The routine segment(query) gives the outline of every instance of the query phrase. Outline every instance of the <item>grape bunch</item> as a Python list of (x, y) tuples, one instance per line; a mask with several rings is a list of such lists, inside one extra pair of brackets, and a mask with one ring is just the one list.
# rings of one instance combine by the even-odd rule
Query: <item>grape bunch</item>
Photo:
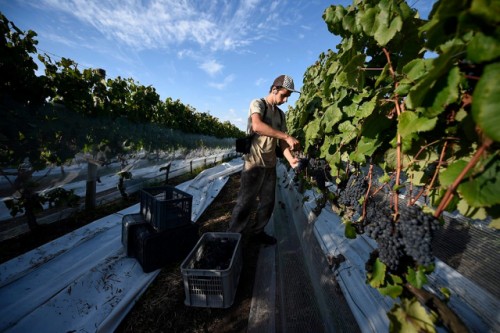
[(396, 225), (391, 218), (391, 211), (386, 204), (381, 203), (370, 200), (367, 204), (367, 211), (366, 220), (368, 224), (365, 228), (365, 233), (376, 241), (378, 245), (378, 254), (379, 258), (390, 270), (395, 271), (400, 267), (401, 260), (405, 258), (404, 248), (400, 233)]
[(405, 252), (410, 256), (420, 265), (428, 266), (434, 262), (434, 258), (432, 254), (432, 249), (431, 245), (433, 232), (438, 228), (438, 220), (431, 215), (423, 212), (421, 208), (415, 205), (410, 206), (405, 206), (400, 209), (400, 215), (398, 224), (398, 228), (401, 234), (405, 249)]
[(391, 216), (392, 211), (386, 203), (370, 200), (367, 204), (367, 208), (365, 233), (377, 242), (379, 259), (391, 270), (405, 269), (405, 265), (416, 263), (420, 265), (427, 266), (434, 262), (431, 245), (433, 232), (438, 228), (438, 220), (432, 216), (424, 213), (420, 207), (416, 206), (404, 206), (399, 209), (399, 218), (397, 222), (393, 222)]
[(323, 169), (315, 169), (313, 173), (313, 177), (316, 183), (317, 187), (321, 190), (327, 189), (326, 188), (326, 177), (325, 170)]
[(294, 169), (295, 173), (298, 174), (305, 170), (307, 168), (309, 161), (307, 158), (300, 158), (298, 164)]
[(361, 205), (359, 202), (360, 198), (364, 197), (367, 191), (368, 183), (362, 174), (354, 174), (350, 176), (350, 177), (344, 189), (340, 193), (338, 203), (347, 207), (349, 207), (355, 210), (359, 213), (361, 212)]

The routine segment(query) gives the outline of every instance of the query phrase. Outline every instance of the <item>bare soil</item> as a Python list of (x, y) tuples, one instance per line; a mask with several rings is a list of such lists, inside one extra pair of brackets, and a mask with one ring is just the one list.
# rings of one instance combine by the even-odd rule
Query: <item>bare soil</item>
[[(243, 266), (234, 302), (230, 308), (226, 309), (191, 307), (184, 304), (185, 297), (182, 274), (180, 269), (181, 261), (170, 264), (162, 269), (157, 277), (140, 298), (118, 327), (116, 332), (246, 332), (251, 301), (257, 261), (260, 246), (243, 238), (242, 243)], [(99, 212), (78, 214), (68, 219), (42, 226), (35, 232), (31, 232), (0, 243), (0, 264), (33, 249), (108, 214), (112, 213), (134, 204), (136, 198), (132, 197), (126, 202), (115, 203), (99, 209)], [(231, 176), (223, 189), (198, 220), (200, 237), (204, 232), (223, 232), (227, 230), (232, 210), (235, 205), (241, 176), (237, 173)], [(176, 185), (186, 179), (179, 178), (172, 180), (171, 184)]]

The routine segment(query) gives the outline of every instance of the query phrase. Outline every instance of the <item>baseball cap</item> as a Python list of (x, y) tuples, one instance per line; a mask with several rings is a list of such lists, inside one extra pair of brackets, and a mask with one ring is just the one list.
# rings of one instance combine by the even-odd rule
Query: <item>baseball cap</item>
[(273, 86), (280, 87), (284, 88), (292, 92), (295, 92), (300, 93), (300, 92), (294, 89), (294, 84), (293, 80), (290, 76), (284, 75), (280, 75), (274, 80), (273, 85)]

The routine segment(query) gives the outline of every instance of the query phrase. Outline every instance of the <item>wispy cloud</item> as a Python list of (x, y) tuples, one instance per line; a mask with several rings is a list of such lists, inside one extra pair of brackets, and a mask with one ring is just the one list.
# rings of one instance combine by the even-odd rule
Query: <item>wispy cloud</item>
[(255, 84), (256, 86), (260, 86), (267, 82), (269, 80), (267, 80), (263, 78), (260, 78), (256, 80)]
[(200, 66), (200, 68), (212, 76), (218, 73), (222, 70), (223, 66), (224, 65), (219, 64), (217, 61), (212, 59), (213, 60), (207, 60), (203, 62)]
[(222, 90), (234, 81), (235, 77), (232, 73), (231, 75), (226, 76), (222, 82), (210, 82), (209, 85), (211, 87), (220, 90)]
[(263, 0), (250, 0), (230, 1), (226, 0), (212, 1), (184, 0), (154, 0), (150, 1), (128, 0), (119, 1), (107, 0), (43, 0), (36, 4), (32, 4), (51, 11), (61, 11), (93, 27), (107, 38), (138, 50), (157, 49), (166, 49), (186, 44), (215, 52), (220, 51), (237, 50), (265, 37), (270, 30), (276, 29), (283, 20), (276, 20), (281, 1), (287, 0), (276, 0), (269, 3)]

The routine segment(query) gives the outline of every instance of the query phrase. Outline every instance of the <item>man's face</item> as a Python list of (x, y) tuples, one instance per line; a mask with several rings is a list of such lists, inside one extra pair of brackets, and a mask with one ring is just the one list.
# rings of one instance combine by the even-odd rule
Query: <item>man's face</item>
[(291, 92), (284, 88), (282, 88), (278, 90), (278, 91), (276, 99), (277, 105), (281, 105), (287, 102), (288, 98), (291, 94)]

